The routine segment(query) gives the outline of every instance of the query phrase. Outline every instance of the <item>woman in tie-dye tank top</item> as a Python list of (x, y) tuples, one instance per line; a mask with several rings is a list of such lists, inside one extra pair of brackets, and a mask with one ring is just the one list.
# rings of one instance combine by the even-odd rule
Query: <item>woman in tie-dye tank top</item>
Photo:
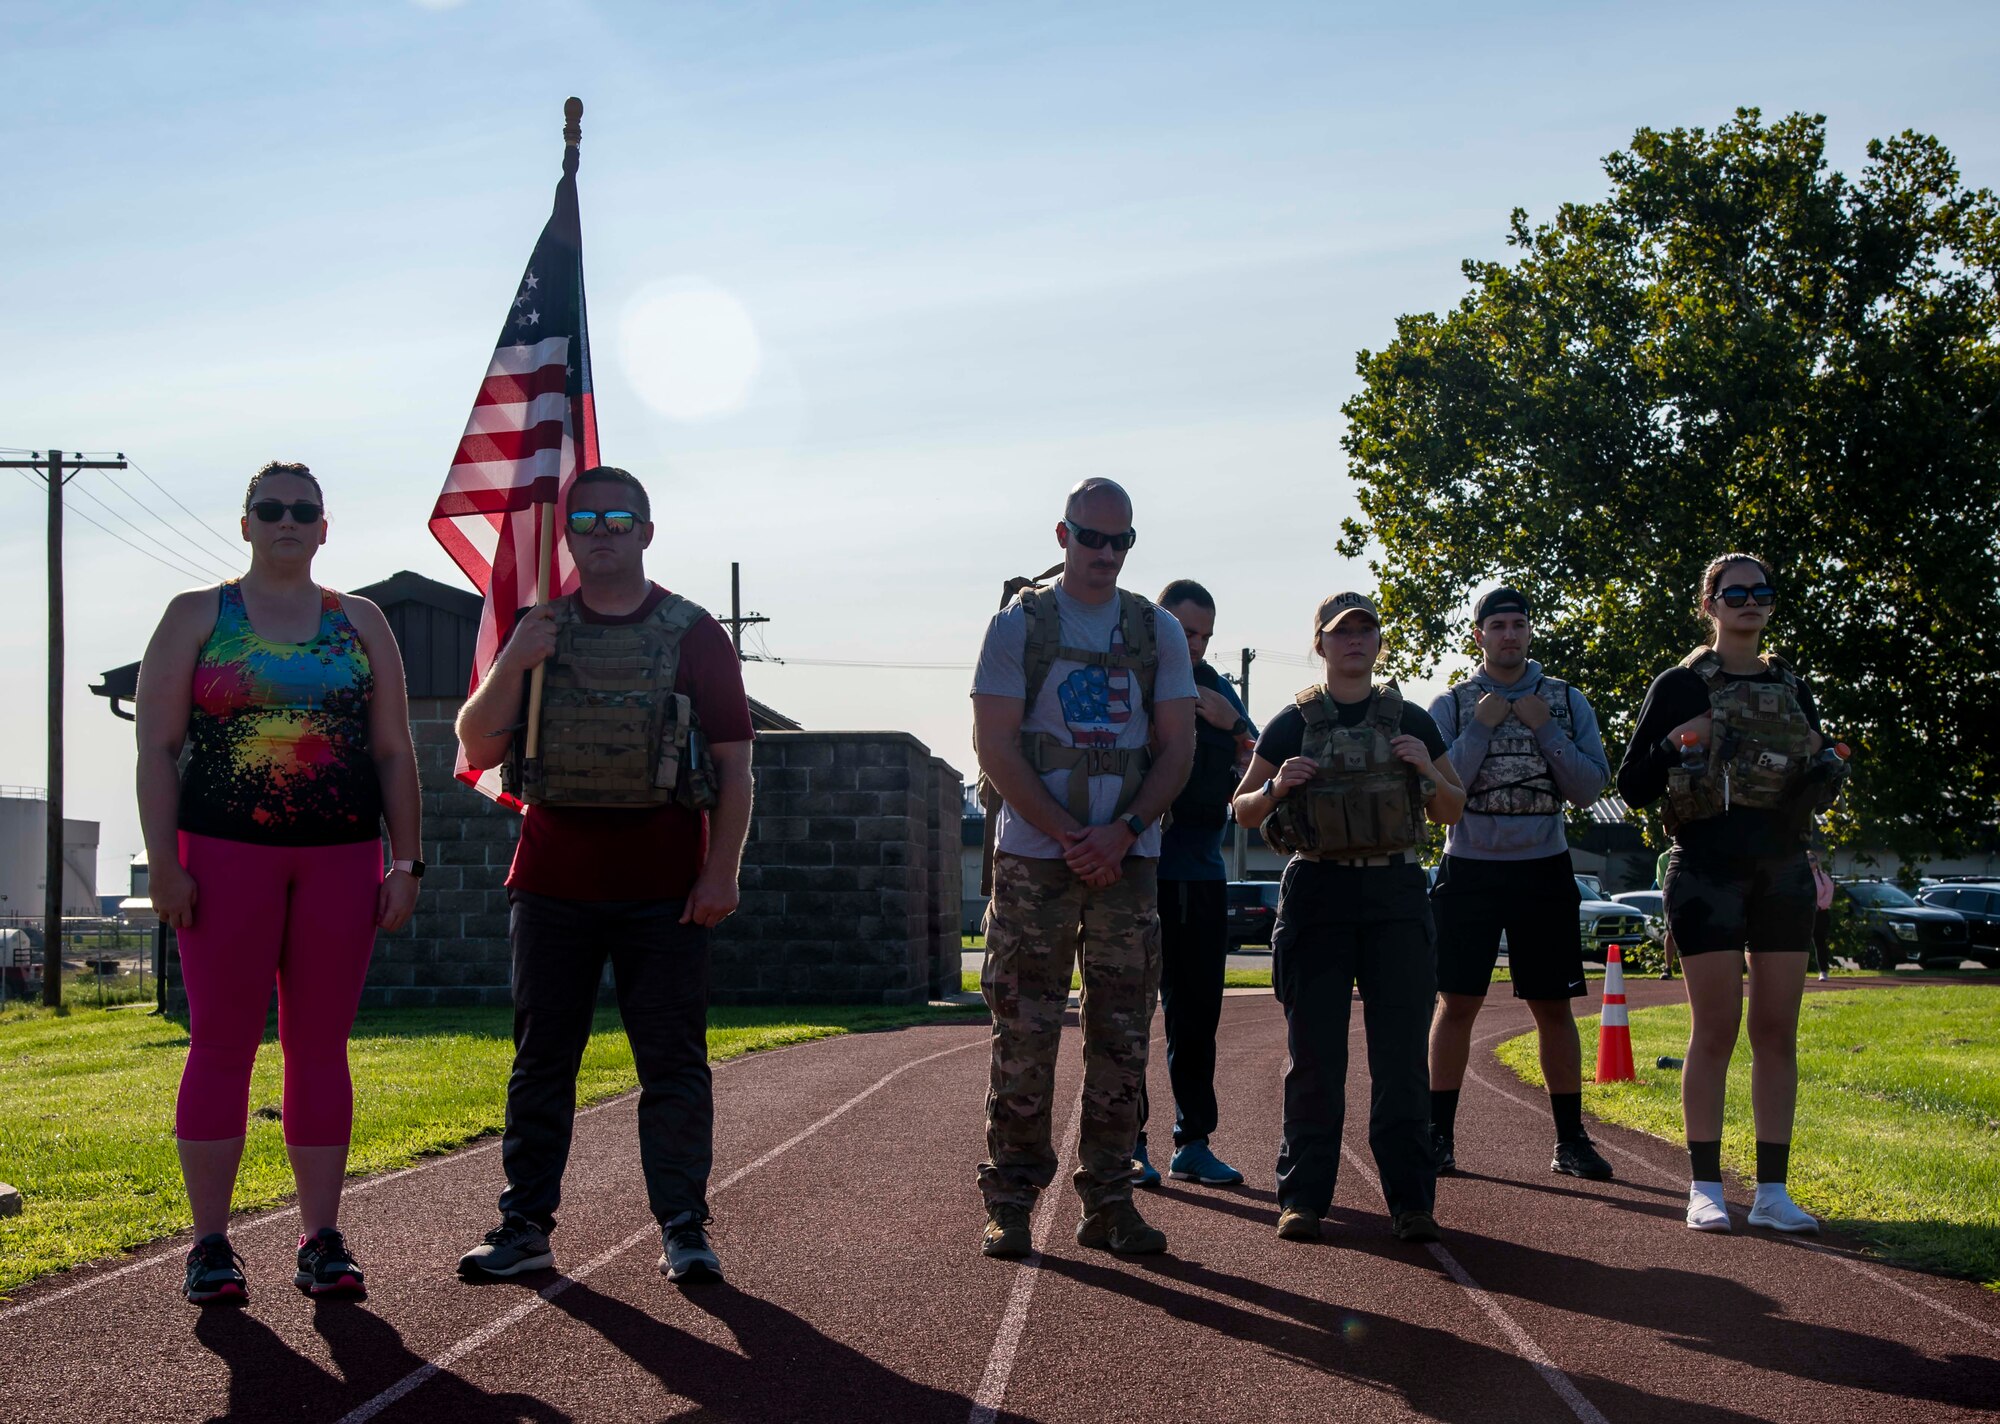
[[(246, 493), (242, 531), (252, 559), (244, 577), (174, 598), (144, 655), (137, 701), (138, 791), (155, 910), (177, 933), (189, 1003), (191, 1042), (176, 1109), (176, 1137), (198, 1237), (188, 1257), (184, 1295), (194, 1303), (242, 1303), (247, 1286), (226, 1235), (229, 1204), (245, 1138), (250, 1078), (275, 983), (284, 1063), (283, 1129), (297, 1183), (302, 1224), (296, 1285), (313, 1295), (361, 1296), (364, 1280), (336, 1225), (353, 1111), (346, 1047), (377, 929), (399, 929), (413, 910), (420, 875), (420, 798), (399, 649), (383, 614), (369, 601), (317, 586), (310, 566), (328, 531), (319, 483), (304, 465), (275, 463), (262, 468)], [(395, 860), (385, 877), (380, 849), (384, 820)]]

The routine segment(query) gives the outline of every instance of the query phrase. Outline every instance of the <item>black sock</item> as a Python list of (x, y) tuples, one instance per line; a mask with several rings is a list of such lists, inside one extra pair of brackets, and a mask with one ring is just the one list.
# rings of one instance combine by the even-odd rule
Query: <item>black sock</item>
[(1759, 1184), (1784, 1184), (1787, 1179), (1790, 1144), (1760, 1141), (1756, 1141), (1756, 1176)]
[(1549, 1098), (1556, 1128), (1558, 1141), (1573, 1141), (1585, 1135), (1581, 1120), (1581, 1107), (1582, 1095), (1579, 1091), (1575, 1093), (1560, 1094), (1550, 1093)]
[(1461, 1090), (1432, 1090), (1430, 1095), (1431, 1101), (1430, 1118), (1432, 1126), (1447, 1136), (1453, 1135), (1455, 1130), (1455, 1117)]
[(1720, 1181), (1722, 1177), (1720, 1155), (1721, 1143), (1719, 1139), (1711, 1141), (1688, 1141), (1692, 1180), (1712, 1182)]

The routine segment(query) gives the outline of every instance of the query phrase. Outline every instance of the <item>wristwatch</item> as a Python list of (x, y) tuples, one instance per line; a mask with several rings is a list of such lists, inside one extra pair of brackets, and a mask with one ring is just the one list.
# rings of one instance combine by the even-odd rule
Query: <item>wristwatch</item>
[(1229, 730), (1231, 736), (1242, 737), (1248, 732), (1250, 725), (1246, 717), (1239, 716)]
[(391, 869), (403, 871), (408, 874), (414, 879), (420, 881), (424, 876), (426, 869), (425, 862), (419, 859), (410, 860), (392, 860)]
[(1134, 813), (1128, 813), (1120, 819), (1123, 825), (1131, 832), (1135, 839), (1142, 837), (1147, 829), (1147, 823), (1142, 820)]
[(1274, 778), (1267, 778), (1261, 789), (1263, 795), (1275, 804), (1282, 799), (1278, 794), (1275, 785)]

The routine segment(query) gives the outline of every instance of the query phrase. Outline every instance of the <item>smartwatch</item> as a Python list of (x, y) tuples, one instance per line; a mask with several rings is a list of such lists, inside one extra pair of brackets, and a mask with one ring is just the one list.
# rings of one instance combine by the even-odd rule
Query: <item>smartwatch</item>
[(1135, 839), (1142, 837), (1147, 829), (1147, 823), (1142, 820), (1134, 813), (1128, 813), (1121, 818), (1123, 825), (1131, 832)]
[(1277, 792), (1273, 778), (1267, 778), (1261, 789), (1263, 795), (1275, 804), (1282, 799)]
[(391, 866), (392, 870), (399, 870), (408, 874), (414, 879), (420, 881), (424, 876), (426, 869), (425, 863), (419, 859), (410, 860), (393, 860)]

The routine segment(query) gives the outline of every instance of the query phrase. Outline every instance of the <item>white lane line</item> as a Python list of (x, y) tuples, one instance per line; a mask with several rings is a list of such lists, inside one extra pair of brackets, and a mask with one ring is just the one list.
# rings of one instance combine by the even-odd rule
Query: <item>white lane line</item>
[[(1470, 1276), (1463, 1266), (1439, 1243), (1430, 1243), (1427, 1249), (1486, 1316), (1494, 1323), (1526, 1362), (1530, 1364), (1582, 1424), (1609, 1424), (1605, 1416), (1593, 1405), (1520, 1324)], [(1380, 1182), (1369, 1163), (1343, 1139), (1340, 1153), (1380, 1192)]]
[[(1792, 1238), (1784, 1238), (1793, 1244), (1826, 1258), (1879, 1284), (1884, 1285), (1988, 1337), (2000, 1339), (2000, 1329), (1965, 1313), (1927, 1293), (1898, 1281), (1886, 1273), (1852, 1258), (1835, 1249)], [(1596, 1141), (1597, 1146), (1639, 1164), (1658, 1182), (1670, 1186), (1681, 1186), (1681, 1180), (1642, 1155), (1607, 1141)], [(1467, 1077), (1539, 1116), (1542, 1108), (1495, 1084), (1469, 1069)], [(1739, 1206), (1731, 1206), (1732, 1217), (1741, 1218), (1745, 1210)]]
[[(1033, 1226), (1033, 1251), (1017, 1270), (989, 1358), (968, 1417), (968, 1424), (993, 1424), (1005, 1395), (1027, 1320), (1030, 1301), (1041, 1272), (1042, 1255), (1057, 1213), (1054, 1202), (1061, 1193), (1059, 1188), (1043, 1192)], [(1078, 1150), (1082, 1112), (1080, 1092), (1058, 1158), (1059, 1165), (1072, 1160)]]
[[(363, 1424), (466, 1356), (489, 1343), (577, 1283), (583, 1281), (644, 1240), (659, 1238), (659, 1226), (650, 1222), (615, 1245), (543, 1288), (539, 1292), (431, 1359), (376, 1396), (342, 1416), (338, 1424)], [(980, 1038), (903, 1064), (790, 1138), (744, 1165), (710, 1189), (712, 1195), (726, 1191), (744, 1178), (819, 1132), (905, 1073), (937, 1059), (990, 1043), (989, 1038)]]

